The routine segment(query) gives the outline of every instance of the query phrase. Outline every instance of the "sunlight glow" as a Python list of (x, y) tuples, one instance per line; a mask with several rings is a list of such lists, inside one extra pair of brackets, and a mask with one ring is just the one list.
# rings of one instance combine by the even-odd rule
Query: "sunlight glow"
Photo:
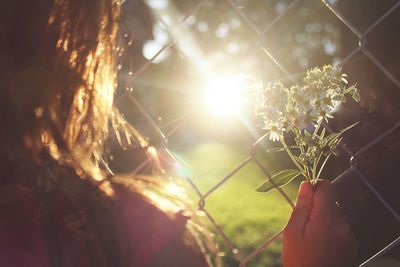
[(203, 98), (203, 102), (207, 110), (213, 115), (220, 117), (224, 117), (232, 115), (238, 114), (246, 102), (245, 89), (246, 89), (243, 82), (243, 79), (237, 76), (231, 75), (226, 75), (224, 76), (215, 78), (210, 80), (204, 94)]
[(179, 195), (183, 193), (183, 189), (177, 185), (173, 183), (169, 183), (165, 186), (165, 190), (168, 195)]
[(151, 146), (147, 148), (147, 151), (152, 158), (156, 158), (157, 156), (157, 152), (156, 148), (155, 148)]

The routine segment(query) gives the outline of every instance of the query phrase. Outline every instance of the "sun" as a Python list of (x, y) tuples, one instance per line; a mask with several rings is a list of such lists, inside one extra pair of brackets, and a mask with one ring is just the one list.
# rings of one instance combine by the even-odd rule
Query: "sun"
[(246, 88), (243, 81), (243, 78), (237, 76), (231, 75), (226, 75), (214, 78), (209, 81), (206, 89), (203, 96), (203, 103), (205, 107), (209, 114), (219, 117), (225, 117), (234, 115), (239, 113), (246, 102), (246, 96), (245, 94)]

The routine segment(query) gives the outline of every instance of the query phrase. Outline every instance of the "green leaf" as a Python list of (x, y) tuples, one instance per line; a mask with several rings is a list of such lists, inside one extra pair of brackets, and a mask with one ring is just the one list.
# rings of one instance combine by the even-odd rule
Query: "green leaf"
[[(295, 169), (288, 169), (280, 172), (272, 176), (271, 179), (275, 184), (276, 186), (281, 187), (285, 186), (289, 183), (295, 178), (302, 174), (299, 170)], [(257, 188), (254, 191), (267, 193), (268, 192), (275, 188), (274, 186), (269, 179), (266, 181)]]
[(294, 155), (293, 154), (293, 158), (299, 163), (303, 165), (304, 165), (302, 162), (302, 161), (298, 156)]
[(342, 101), (343, 97), (342, 99), (342, 96), (338, 95), (336, 95), (331, 98), (335, 101)]
[(357, 102), (359, 102), (361, 98), (359, 92), (358, 91), (354, 91), (352, 95), (354, 100)]
[(324, 128), (323, 127), (321, 134), (320, 133), (320, 137), (322, 140), (325, 136), (326, 129)]
[(359, 123), (357, 122), (341, 130), (337, 133), (333, 133), (327, 136), (324, 140), (326, 144), (331, 144), (335, 142), (342, 134), (352, 128)]
[(341, 133), (333, 133), (329, 135), (324, 139), (324, 143), (328, 145), (332, 144), (333, 143), (339, 138), (340, 134)]
[(309, 131), (305, 130), (304, 131), (304, 135), (307, 136), (311, 136), (311, 133)]

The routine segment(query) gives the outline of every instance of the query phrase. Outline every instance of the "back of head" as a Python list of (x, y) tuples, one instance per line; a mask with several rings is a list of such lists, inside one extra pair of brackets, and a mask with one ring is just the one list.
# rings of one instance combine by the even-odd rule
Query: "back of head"
[(103, 181), (106, 175), (99, 164), (103, 155), (105, 141), (111, 125), (116, 126), (121, 120), (112, 107), (116, 79), (114, 57), (115, 40), (120, 4), (119, 0), (1, 0), (0, 35), (1, 45), (0, 49), (1, 67), (0, 80), (1, 132), (2, 156), (15, 159), (26, 153), (39, 165), (50, 159), (73, 168), (80, 177), (91, 177), (95, 181)]
[[(22, 180), (30, 179), (34, 188), (41, 196), (41, 208), (56, 211), (67, 202), (71, 202), (67, 212), (60, 209), (61, 215), (72, 220), (76, 214), (80, 223), (93, 226), (95, 235), (104, 242), (93, 242), (97, 246), (103, 245), (100, 255), (111, 253), (110, 258), (119, 258), (119, 252), (110, 253), (114, 250), (118, 250), (115, 229), (113, 216), (126, 218), (123, 207), (129, 207), (127, 228), (141, 237), (130, 243), (141, 245), (147, 237), (142, 234), (145, 230), (153, 234), (166, 230), (159, 225), (159, 217), (182, 230), (167, 240), (173, 245), (172, 250), (165, 246), (167, 253), (160, 260), (160, 266), (165, 266), (165, 257), (176, 264), (178, 258), (186, 253), (175, 253), (187, 247), (198, 260), (189, 259), (192, 265), (197, 261), (204, 267), (204, 253), (208, 249), (195, 246), (189, 248), (188, 242), (183, 242), (187, 232), (186, 221), (177, 220), (182, 216), (161, 212), (163, 198), (149, 190), (152, 199), (143, 198), (141, 193), (136, 195), (131, 191), (143, 191), (152, 182), (158, 189), (158, 183), (145, 178), (140, 184), (128, 189), (130, 198), (127, 204), (113, 210), (110, 198), (99, 197), (99, 193), (76, 176), (90, 181), (110, 196), (114, 192), (108, 177), (111, 173), (103, 163), (106, 148), (106, 139), (114, 133), (119, 142), (135, 142), (144, 149), (148, 146), (147, 141), (133, 128), (127, 124), (119, 113), (113, 107), (114, 90), (116, 86), (115, 42), (121, 0), (0, 0), (0, 152), (0, 168), (4, 171), (0, 181), (0, 187), (10, 181), (14, 187)], [(55, 195), (44, 190), (36, 190), (35, 186), (43, 177), (56, 183)], [(63, 221), (61, 225), (82, 230), (75, 220), (71, 224)], [(160, 245), (158, 236), (147, 243)], [(52, 212), (43, 214), (54, 224)], [(117, 188), (119, 183), (124, 185), (125, 180), (113, 179)], [(121, 193), (116, 195), (114, 204), (118, 204), (118, 198), (123, 199)], [(135, 247), (128, 253), (130, 258), (135, 248), (139, 253), (143, 250)], [(134, 238), (123, 233), (123, 239)], [(115, 259), (109, 266), (118, 266)], [(43, 195), (50, 196), (45, 203)], [(193, 244), (199, 242), (190, 236)], [(154, 149), (147, 154), (154, 156)], [(138, 213), (135, 205), (141, 206)], [(154, 213), (155, 219), (149, 220)], [(57, 234), (50, 232), (49, 237)], [(127, 185), (132, 185), (131, 179)]]

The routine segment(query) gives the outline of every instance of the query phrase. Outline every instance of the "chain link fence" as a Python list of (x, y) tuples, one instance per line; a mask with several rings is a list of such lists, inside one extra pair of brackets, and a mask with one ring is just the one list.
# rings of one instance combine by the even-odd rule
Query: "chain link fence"
[[(264, 135), (251, 146), (249, 155), (243, 161), (224, 177), (220, 179), (217, 183), (206, 191), (202, 192), (190, 176), (180, 173), (198, 196), (198, 209), (204, 213), (225, 243), (235, 256), (241, 267), (246, 266), (254, 260), (256, 256), (266, 250), (276, 239), (280, 238), (283, 229), (272, 236), (251, 253), (245, 256), (239, 247), (230, 238), (219, 225), (217, 221), (207, 210), (205, 206), (208, 199), (238, 172), (250, 163), (255, 163), (268, 180), (272, 183), (270, 172), (255, 155), (260, 145), (268, 136)], [(368, 35), (400, 7), (400, 0), (396, 3), (371, 24), (366, 30), (361, 31), (351, 22), (351, 18), (347, 18), (338, 11), (334, 1), (322, 0), (325, 7), (330, 12), (346, 27), (351, 31), (358, 41), (358, 45), (336, 65), (343, 66), (357, 54), (362, 53), (400, 90), (400, 82), (374, 55), (367, 47)], [(398, 223), (400, 228), (400, 215), (377, 190), (358, 166), (358, 161), (360, 157), (368, 153), (372, 147), (378, 144), (400, 127), (400, 120), (391, 127), (356, 151), (351, 151), (343, 142), (341, 148), (351, 159), (349, 167), (334, 179), (332, 183), (340, 183), (351, 175), (359, 178), (373, 196), (382, 204)], [(295, 0), (286, 6), (285, 10), (272, 19), (268, 25), (261, 29), (252, 22), (238, 5), (233, 0), (224, 0), (259, 38), (260, 43), (257, 47), (272, 63), (276, 65), (285, 77), (297, 83), (296, 75), (292, 74), (268, 48), (262, 44), (264, 39), (277, 23), (285, 19), (290, 11), (300, 7), (303, 3), (299, 0)], [(176, 127), (166, 133), (159, 127), (158, 118), (153, 118), (133, 92), (125, 91), (118, 98), (116, 102), (127, 101), (136, 107), (155, 133), (162, 141), (159, 149), (165, 151), (174, 161), (179, 162), (168, 146), (168, 139), (177, 131)], [(148, 70), (151, 65), (167, 50), (176, 45), (177, 40), (173, 39), (156, 52), (150, 59), (133, 73), (130, 73), (134, 80)], [(377, 252), (359, 266), (367, 266), (400, 243), (400, 237), (394, 237), (392, 242)], [(206, 0), (200, 0), (191, 9), (180, 22), (175, 31), (185, 29), (185, 25), (202, 7)], [(277, 191), (281, 194), (283, 200), (293, 209), (293, 203), (288, 195), (280, 188), (275, 186)]]

